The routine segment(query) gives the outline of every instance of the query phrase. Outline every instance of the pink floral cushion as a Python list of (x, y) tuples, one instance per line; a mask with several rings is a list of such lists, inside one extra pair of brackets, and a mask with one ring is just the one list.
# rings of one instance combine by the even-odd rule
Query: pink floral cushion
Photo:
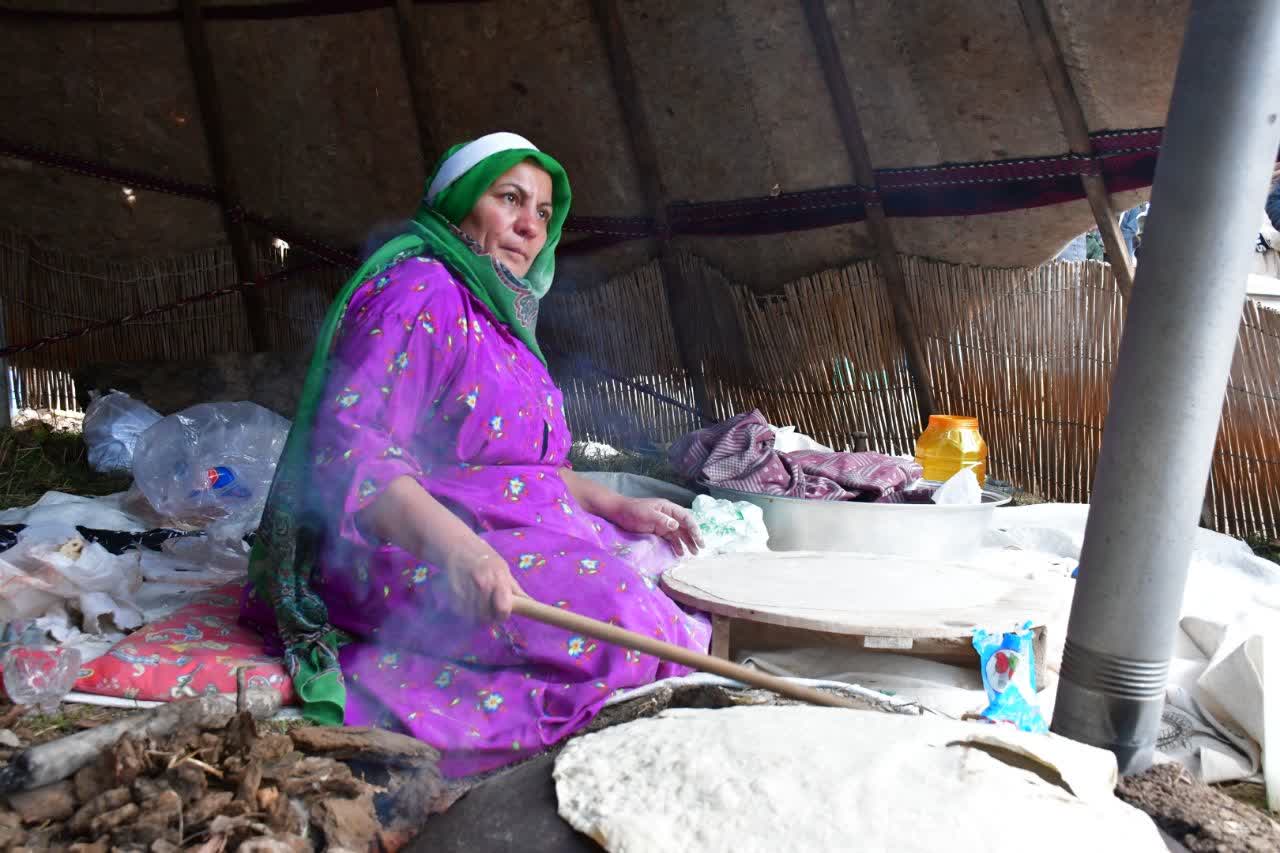
[(248, 687), (277, 689), (286, 705), (294, 702), (293, 686), (280, 659), (266, 654), (261, 637), (254, 630), (238, 623), (240, 584), (232, 584), (206, 593), (162, 620), (143, 626), (113, 647), (107, 654), (83, 665), (75, 689), (84, 693), (150, 701), (167, 701), (212, 693), (236, 693), (236, 668), (245, 667)]

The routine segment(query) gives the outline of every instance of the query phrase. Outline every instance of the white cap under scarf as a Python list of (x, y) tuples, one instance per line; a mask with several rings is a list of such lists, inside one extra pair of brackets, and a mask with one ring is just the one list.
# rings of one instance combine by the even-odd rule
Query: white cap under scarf
[(497, 153), (510, 150), (529, 150), (538, 151), (537, 147), (520, 135), (508, 132), (496, 132), (481, 137), (465, 145), (448, 158), (440, 168), (428, 188), (425, 199), (428, 206), (433, 205), (437, 197), (453, 183), (485, 159)]

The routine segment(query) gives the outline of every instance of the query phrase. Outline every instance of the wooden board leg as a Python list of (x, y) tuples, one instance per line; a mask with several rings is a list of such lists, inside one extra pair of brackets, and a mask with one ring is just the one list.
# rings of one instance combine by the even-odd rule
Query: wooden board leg
[(1040, 626), (1033, 630), (1033, 643), (1034, 671), (1037, 692), (1042, 691), (1046, 688), (1048, 645), (1048, 627)]
[(731, 618), (712, 614), (712, 634), (709, 652), (712, 656), (730, 660), (730, 634)]

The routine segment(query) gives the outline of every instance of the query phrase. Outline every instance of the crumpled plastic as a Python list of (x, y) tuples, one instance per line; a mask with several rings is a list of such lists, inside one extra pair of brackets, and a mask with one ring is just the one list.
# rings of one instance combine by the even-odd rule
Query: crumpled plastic
[[(19, 536), (17, 543), (0, 558), (0, 622), (37, 619), (51, 620), (40, 626), (49, 629), (73, 627), (85, 633), (99, 634), (111, 630), (136, 628), (144, 622), (142, 610), (133, 599), (144, 582), (139, 556), (135, 551), (115, 556), (100, 545), (86, 542), (71, 526), (43, 525), (26, 528)], [(63, 619), (59, 614), (69, 611), (78, 614), (78, 619)]]
[(83, 438), (87, 447), (88, 462), (95, 471), (106, 473), (131, 471), (135, 446), (140, 435), (163, 417), (154, 409), (122, 392), (112, 391), (93, 400), (87, 408), (83, 424)]
[[(166, 562), (178, 570), (165, 580), (172, 580), (185, 574), (195, 578), (192, 582), (201, 585), (213, 585), (244, 577), (247, 571), (250, 549), (250, 545), (241, 538), (222, 536), (212, 527), (206, 534), (168, 539), (159, 548), (166, 557)], [(162, 561), (149, 561), (158, 564)]]
[(751, 503), (743, 501), (735, 502), (699, 494), (692, 503), (692, 512), (705, 546), (699, 554), (710, 554), (767, 550), (768, 533), (761, 508)]
[(74, 495), (56, 491), (48, 491), (32, 505), (0, 510), (0, 524), (34, 526), (61, 525), (69, 531), (78, 525), (95, 529), (139, 533), (160, 525), (149, 523), (151, 519), (143, 518), (133, 511), (139, 501), (149, 513), (154, 513), (139, 492), (137, 501), (129, 502), (130, 492), (124, 492), (113, 495), (97, 497)]
[(971, 468), (963, 468), (947, 480), (933, 492), (932, 499), (933, 503), (939, 505), (973, 505), (980, 504), (982, 500), (982, 488)]

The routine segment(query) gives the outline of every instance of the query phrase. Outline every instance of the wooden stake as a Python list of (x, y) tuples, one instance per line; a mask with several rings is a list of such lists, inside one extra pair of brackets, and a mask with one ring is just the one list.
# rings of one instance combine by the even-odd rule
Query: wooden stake
[[(10, 366), (8, 361), (0, 358), (0, 430), (8, 430), (11, 426), (11, 416), (10, 401), (12, 393), (10, 382)], [(0, 347), (7, 346), (10, 342), (6, 332), (7, 324), (6, 320), (8, 307), (2, 294), (0, 294)], [(31, 240), (27, 240), (25, 250), (21, 254), (21, 265), (18, 272), (18, 276), (25, 284), (31, 267), (30, 262), (30, 255), (32, 248)], [(19, 405), (22, 400), (18, 399)]]
[[(1090, 158), (1091, 164), (1097, 165), (1084, 114), (1070, 78), (1062, 52), (1042, 0), (1018, 0), (1038, 60), (1051, 92), (1070, 149), (1073, 153)], [(1134, 276), (1134, 267), (1121, 233), (1105, 182), (1100, 172), (1081, 175), (1082, 183), (1123, 297), (1127, 302), (1131, 295)]]
[(1262, 741), (1271, 748), (1264, 748), (1262, 759), (1266, 801), (1267, 807), (1273, 814), (1280, 813), (1280, 749), (1275, 746), (1280, 737), (1280, 691), (1273, 686), (1280, 683), (1280, 650), (1276, 634), (1272, 633), (1262, 638), (1262, 684), (1273, 685), (1270, 691), (1263, 691), (1262, 704)]
[(913, 381), (921, 428), (935, 410), (933, 391), (926, 358), (920, 345), (913, 313), (908, 302), (907, 284), (890, 227), (878, 198), (877, 181), (847, 78), (823, 0), (801, 0), (814, 41), (818, 60), (823, 72), (856, 182), (861, 187), (870, 189), (877, 195), (866, 203), (867, 226), (875, 246), (877, 263), (892, 305), (896, 330), (904, 348), (908, 370)]
[(696, 652), (650, 637), (523, 597), (516, 597), (512, 613), (549, 625), (578, 633), (625, 648), (772, 691), (783, 696), (817, 705), (862, 710), (866, 709), (838, 695), (826, 693), (719, 658)]
[(634, 66), (626, 41), (621, 12), (617, 0), (592, 0), (594, 16), (608, 56), (613, 85), (627, 129), (631, 150), (646, 193), (648, 206), (652, 210), (661, 245), (659, 258), (670, 317), (682, 366), (692, 385), (695, 407), (703, 416), (704, 424), (714, 417), (694, 333), (689, 284), (684, 278), (669, 241), (666, 193), (658, 163), (657, 146), (640, 94)]
[[(241, 210), (236, 174), (227, 147), (219, 97), (201, 10), (201, 0), (181, 0), (183, 34), (194, 80), (210, 163), (220, 198), (225, 231), (230, 242), (238, 278), (241, 282), (252, 281), (258, 277), (258, 266), (245, 223), (236, 213)], [(272, 348), (264, 295), (256, 287), (241, 291), (253, 349), (259, 352)]]

